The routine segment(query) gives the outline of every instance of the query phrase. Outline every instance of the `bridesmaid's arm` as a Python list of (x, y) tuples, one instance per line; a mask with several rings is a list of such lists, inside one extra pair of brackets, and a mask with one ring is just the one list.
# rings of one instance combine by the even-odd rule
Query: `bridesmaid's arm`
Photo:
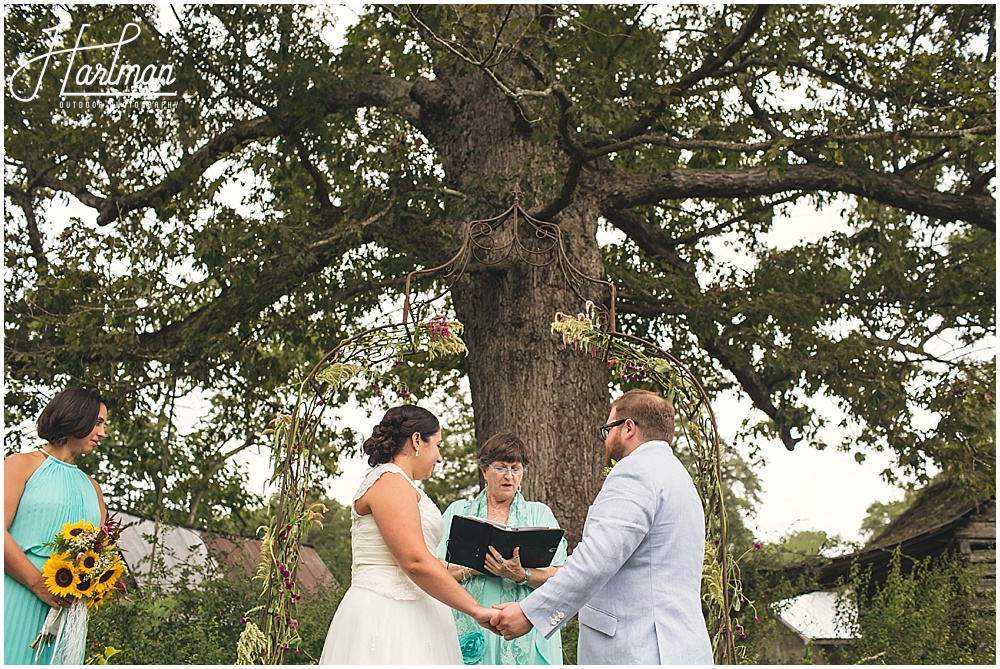
[(23, 585), (42, 601), (51, 606), (61, 607), (67, 605), (71, 602), (70, 598), (56, 598), (46, 587), (41, 572), (26, 556), (24, 552), (11, 535), (9, 529), (15, 517), (26, 482), (40, 464), (32, 454), (14, 454), (4, 460), (4, 509), (5, 525), (4, 548), (4, 572)]

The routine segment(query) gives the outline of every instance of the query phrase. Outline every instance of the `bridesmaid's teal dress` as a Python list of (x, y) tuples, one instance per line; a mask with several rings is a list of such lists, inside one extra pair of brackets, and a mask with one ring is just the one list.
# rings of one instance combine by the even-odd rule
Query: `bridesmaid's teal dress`
[[(96, 526), (101, 522), (100, 504), (93, 483), (78, 467), (49, 456), (27, 481), (9, 532), (31, 562), (41, 570), (52, 550), (42, 545), (53, 540), (65, 523), (76, 523), (84, 519)], [(34, 650), (29, 646), (38, 634), (50, 607), (36, 597), (31, 591), (5, 573), (4, 578), (4, 664), (50, 664), (52, 645), (42, 649), (36, 663)], [(82, 664), (84, 659), (81, 655), (77, 663)]]

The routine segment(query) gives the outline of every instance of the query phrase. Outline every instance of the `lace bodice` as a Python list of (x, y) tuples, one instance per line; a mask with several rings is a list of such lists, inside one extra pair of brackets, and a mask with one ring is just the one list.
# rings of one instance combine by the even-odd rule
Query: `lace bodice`
[(387, 473), (403, 476), (419, 493), (419, 507), (424, 540), (429, 552), (433, 555), (443, 535), (442, 515), (435, 505), (396, 464), (388, 463), (377, 466), (369, 471), (352, 500), (351, 508), (352, 566), (352, 586), (365, 588), (398, 600), (412, 600), (428, 596), (412, 582), (398, 566), (383, 539), (372, 514), (360, 515), (356, 512), (354, 503), (367, 492), (380, 477)]

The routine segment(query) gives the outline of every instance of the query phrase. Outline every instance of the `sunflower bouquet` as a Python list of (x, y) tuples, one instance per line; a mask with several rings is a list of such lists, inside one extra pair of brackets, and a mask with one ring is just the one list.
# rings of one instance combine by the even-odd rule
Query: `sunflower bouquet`
[(68, 618), (86, 620), (83, 604), (90, 610), (96, 610), (115, 592), (127, 570), (118, 547), (118, 542), (122, 529), (120, 521), (110, 516), (103, 526), (97, 527), (85, 521), (65, 524), (53, 541), (45, 544), (54, 550), (43, 566), (42, 573), (47, 588), (53, 595), (74, 597), (78, 600), (67, 609), (53, 607), (49, 612), (38, 636), (30, 646), (38, 651), (44, 645), (50, 644), (62, 635)]

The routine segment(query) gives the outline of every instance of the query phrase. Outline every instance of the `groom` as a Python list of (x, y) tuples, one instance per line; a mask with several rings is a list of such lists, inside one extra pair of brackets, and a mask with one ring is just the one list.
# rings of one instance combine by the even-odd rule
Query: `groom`
[(701, 610), (700, 589), (705, 541), (704, 513), (690, 475), (670, 450), (674, 434), (674, 409), (665, 399), (650, 391), (631, 390), (614, 402), (606, 425), (600, 427), (607, 457), (616, 463), (588, 513), (582, 540), (561, 570), (521, 602), (496, 605), (499, 610), (490, 622), (507, 640), (526, 634), (534, 626), (547, 638), (578, 612), (580, 626), (578, 652), (579, 664), (713, 664), (711, 645)]

